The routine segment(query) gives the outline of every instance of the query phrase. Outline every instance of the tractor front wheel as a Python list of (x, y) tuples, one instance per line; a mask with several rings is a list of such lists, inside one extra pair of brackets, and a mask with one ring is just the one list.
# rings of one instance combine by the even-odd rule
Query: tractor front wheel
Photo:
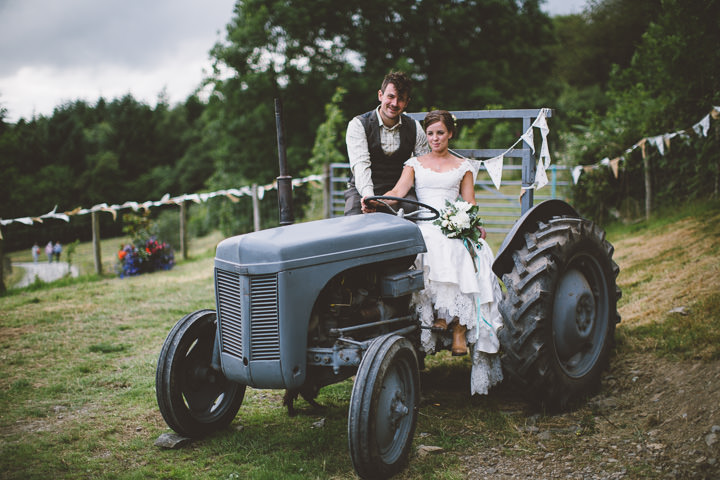
[(166, 338), (159, 357), (156, 373), (156, 392), (158, 404), (162, 415), (168, 425), (179, 434), (189, 437), (201, 437), (225, 427), (230, 424), (236, 415), (242, 403), (246, 387), (226, 379), (222, 372), (212, 368), (212, 355), (217, 331), (216, 314), (214, 310), (199, 310), (184, 317), (178, 321)]
[(619, 268), (612, 259), (613, 247), (606, 241), (604, 231), (589, 220), (573, 217), (556, 217), (546, 222), (538, 222), (535, 231), (525, 232), (523, 244), (512, 253), (513, 268), (501, 277), (508, 291), (499, 306), (505, 324), (499, 333), (503, 351), (502, 356), (503, 367), (510, 379), (544, 407), (550, 410), (562, 410), (574, 402), (592, 394), (599, 388), (601, 372), (607, 367), (614, 342), (615, 327), (620, 318), (617, 312), (617, 301), (621, 294), (615, 283)]
[(362, 478), (374, 479), (387, 478), (400, 471), (407, 461), (412, 442), (417, 420), (419, 401), (419, 379), (418, 362), (415, 350), (410, 341), (404, 337), (390, 334), (374, 340), (361, 360), (351, 394), (348, 424), (349, 449), (356, 473)]

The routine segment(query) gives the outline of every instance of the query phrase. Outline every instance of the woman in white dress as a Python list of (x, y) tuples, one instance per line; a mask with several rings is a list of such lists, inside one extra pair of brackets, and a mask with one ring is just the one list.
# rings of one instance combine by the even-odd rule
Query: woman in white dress
[[(447, 329), (453, 331), (451, 351), (454, 356), (466, 355), (470, 344), (472, 357), (471, 394), (487, 394), (490, 387), (502, 380), (502, 371), (497, 354), (499, 347), (496, 331), (503, 323), (497, 308), (501, 293), (498, 281), (491, 269), (494, 256), (487, 242), (481, 239), (475, 247), (477, 255), (474, 261), (462, 240), (448, 237), (430, 221), (418, 221), (425, 243), (428, 251), (418, 257), (424, 271), (425, 289), (413, 298), (421, 323), (433, 329), (423, 329), (421, 339), (425, 353), (433, 353), (445, 336), (434, 333)], [(477, 169), (473, 161), (455, 156), (448, 151), (449, 141), (455, 133), (454, 119), (448, 111), (436, 110), (427, 114), (424, 125), (431, 152), (426, 155), (409, 159), (406, 163), (401, 177), (393, 189), (387, 192), (387, 196), (404, 197), (414, 185), (418, 200), (441, 211), (446, 208), (446, 201), (453, 202), (460, 198), (475, 205), (474, 184)], [(364, 211), (372, 211), (373, 207), (363, 202)]]

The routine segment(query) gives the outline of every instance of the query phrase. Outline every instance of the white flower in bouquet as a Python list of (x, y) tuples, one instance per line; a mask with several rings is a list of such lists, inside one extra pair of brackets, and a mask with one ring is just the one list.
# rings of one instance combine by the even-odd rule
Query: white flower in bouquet
[(457, 230), (461, 231), (466, 229), (470, 227), (471, 223), (470, 216), (466, 213), (462, 211), (458, 211), (451, 219), (452, 222)]
[(456, 205), (456, 209), (460, 212), (469, 212), (473, 205), (468, 202), (462, 201), (458, 201), (454, 204)]

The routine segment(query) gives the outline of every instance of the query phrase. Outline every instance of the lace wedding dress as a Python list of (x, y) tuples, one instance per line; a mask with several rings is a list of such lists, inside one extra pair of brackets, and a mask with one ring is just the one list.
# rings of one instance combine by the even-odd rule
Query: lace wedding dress
[[(467, 339), (472, 357), (471, 382), (471, 394), (487, 394), (491, 387), (502, 380), (502, 372), (498, 355), (499, 343), (496, 332), (502, 324), (502, 319), (497, 308), (501, 295), (498, 281), (491, 269), (494, 256), (487, 242), (481, 239), (476, 258), (477, 273), (470, 254), (461, 240), (448, 238), (432, 221), (418, 221), (418, 225), (426, 243), (427, 252), (418, 256), (418, 267), (424, 270), (425, 289), (412, 297), (421, 322), (425, 326), (433, 325), (435, 312), (449, 324), (453, 317), (458, 317), (460, 324), (467, 326)], [(416, 194), (419, 201), (442, 211), (446, 206), (446, 201), (454, 202), (458, 197), (461, 180), (467, 171), (471, 171), (474, 178), (478, 172), (467, 158), (455, 169), (445, 172), (439, 172), (423, 167), (414, 156), (404, 164), (414, 169)], [(422, 346), (427, 354), (434, 353), (440, 341), (443, 347), (450, 345), (450, 339), (423, 328), (421, 336)]]

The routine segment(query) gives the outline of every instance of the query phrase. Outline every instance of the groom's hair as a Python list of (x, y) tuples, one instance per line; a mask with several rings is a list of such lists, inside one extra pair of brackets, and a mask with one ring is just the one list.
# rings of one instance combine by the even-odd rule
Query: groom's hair
[(431, 125), (439, 121), (443, 123), (445, 127), (454, 137), (456, 133), (456, 129), (455, 120), (452, 114), (445, 110), (433, 110), (427, 114), (423, 122), (423, 128), (426, 130)]
[(385, 92), (387, 85), (392, 83), (395, 87), (399, 95), (407, 100), (410, 98), (412, 87), (412, 80), (408, 75), (400, 71), (388, 73), (384, 78), (380, 91)]

